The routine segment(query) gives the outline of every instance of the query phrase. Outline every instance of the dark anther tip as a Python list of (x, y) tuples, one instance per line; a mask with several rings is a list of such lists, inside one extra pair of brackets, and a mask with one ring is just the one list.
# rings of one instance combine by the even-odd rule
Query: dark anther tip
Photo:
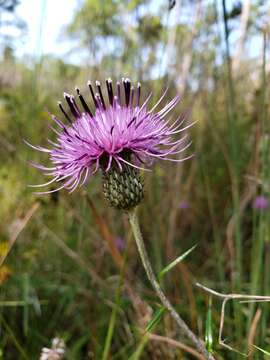
[(67, 98), (71, 98), (71, 95), (65, 92), (64, 91), (63, 95), (65, 99)]

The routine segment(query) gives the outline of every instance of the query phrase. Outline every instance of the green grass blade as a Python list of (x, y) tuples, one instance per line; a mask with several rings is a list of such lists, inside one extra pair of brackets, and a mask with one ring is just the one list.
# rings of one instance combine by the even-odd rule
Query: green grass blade
[(30, 285), (29, 276), (26, 272), (23, 276), (23, 300), (25, 304), (23, 308), (23, 331), (26, 336), (28, 334), (29, 326), (29, 301)]
[(117, 320), (117, 316), (121, 307), (120, 305), (121, 301), (121, 292), (124, 281), (125, 271), (125, 267), (127, 259), (128, 253), (127, 249), (128, 251), (129, 242), (128, 245), (124, 254), (124, 264), (122, 268), (121, 269), (119, 281), (115, 296), (115, 306), (114, 306), (112, 311), (105, 341), (104, 348), (102, 356), (102, 360), (106, 360), (109, 358), (110, 354), (110, 350), (114, 332), (115, 327)]
[(263, 349), (255, 345), (251, 345), (254, 347), (258, 350), (262, 352), (264, 354), (270, 356), (270, 353)]
[(194, 245), (194, 246), (189, 249), (188, 250), (173, 261), (162, 270), (160, 271), (158, 275), (158, 279), (160, 279), (168, 272), (173, 268), (187, 257), (197, 246), (197, 244)]
[(15, 334), (14, 334), (12, 330), (2, 316), (0, 318), (0, 323), (2, 323), (5, 329), (7, 334), (10, 336), (10, 340), (11, 340), (18, 351), (19, 354), (21, 359), (29, 360), (29, 357), (24, 350), (22, 346), (17, 339)]
[(149, 332), (153, 329), (155, 328), (155, 327), (160, 321), (163, 315), (166, 310), (166, 308), (162, 306), (160, 309), (158, 309), (154, 315), (154, 316), (148, 323), (145, 329), (145, 332)]
[(102, 360), (104, 360), (108, 359), (109, 354), (112, 340), (114, 330), (116, 322), (118, 307), (118, 305), (119, 304), (115, 305), (112, 311), (111, 315), (108, 329), (103, 352), (102, 356)]
[(211, 353), (213, 353), (213, 329), (212, 324), (213, 326), (212, 317), (212, 297), (209, 298), (209, 303), (206, 320), (206, 327), (205, 338), (205, 342), (207, 350)]
[(148, 323), (145, 329), (144, 335), (142, 337), (135, 351), (128, 359), (129, 360), (135, 360), (139, 359), (148, 341), (149, 335), (148, 333), (153, 330), (160, 321), (163, 315), (166, 310), (166, 308), (162, 306), (156, 311), (153, 317)]
[(145, 347), (148, 341), (149, 335), (150, 334), (147, 334), (143, 336), (137, 348), (133, 354), (127, 359), (129, 360), (138, 360), (142, 354)]

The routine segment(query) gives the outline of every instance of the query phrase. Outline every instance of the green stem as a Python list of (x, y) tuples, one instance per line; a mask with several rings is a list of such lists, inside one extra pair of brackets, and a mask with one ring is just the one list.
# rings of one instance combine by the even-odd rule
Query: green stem
[(109, 355), (111, 344), (113, 336), (113, 333), (116, 321), (117, 314), (118, 308), (118, 303), (116, 303), (113, 309), (112, 314), (110, 320), (109, 326), (106, 337), (105, 344), (102, 356), (102, 360), (107, 360)]
[(129, 235), (129, 239), (128, 239), (126, 251), (125, 251), (121, 269), (118, 287), (116, 293), (115, 298), (115, 302), (110, 319), (109, 325), (106, 338), (103, 352), (102, 356), (102, 360), (106, 360), (109, 358), (111, 345), (113, 337), (114, 329), (116, 324), (117, 318), (118, 313), (120, 308), (121, 292), (124, 281), (125, 272), (126, 268), (126, 264), (128, 253), (127, 249), (128, 250), (131, 238)]
[(184, 321), (175, 310), (161, 288), (157, 280), (151, 265), (144, 243), (142, 236), (138, 219), (135, 208), (128, 212), (129, 216), (129, 219), (134, 236), (141, 259), (145, 270), (149, 280), (155, 291), (160, 300), (164, 306), (169, 312), (178, 325), (184, 335), (190, 340), (200, 353), (204, 355), (208, 360), (214, 360), (213, 355), (209, 354), (204, 345), (189, 328)]

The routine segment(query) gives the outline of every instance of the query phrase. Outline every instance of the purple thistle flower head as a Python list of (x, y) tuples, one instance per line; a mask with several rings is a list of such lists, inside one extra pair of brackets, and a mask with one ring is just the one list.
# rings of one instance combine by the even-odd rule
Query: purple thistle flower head
[(190, 208), (190, 205), (188, 201), (184, 200), (182, 200), (178, 205), (178, 207), (179, 209), (186, 210)]
[(268, 198), (266, 196), (262, 195), (258, 196), (254, 199), (253, 205), (253, 208), (259, 210), (266, 210), (268, 208), (269, 204)]
[(56, 134), (56, 141), (48, 140), (50, 148), (27, 144), (39, 151), (48, 153), (53, 166), (47, 167), (31, 162), (32, 165), (53, 178), (46, 183), (39, 185), (30, 185), (35, 187), (46, 186), (55, 183), (59, 185), (53, 190), (42, 192), (42, 194), (54, 192), (64, 188), (71, 192), (83, 184), (95, 173), (100, 169), (106, 174), (114, 168), (121, 172), (128, 167), (139, 169), (150, 164), (152, 159), (161, 160), (167, 160), (179, 162), (185, 160), (176, 156), (184, 151), (191, 144), (186, 141), (186, 135), (174, 140), (174, 135), (183, 132), (193, 124), (182, 127), (185, 117), (181, 116), (172, 122), (167, 116), (180, 100), (178, 95), (170, 101), (160, 110), (155, 110), (165, 98), (166, 91), (151, 110), (147, 110), (147, 106), (152, 94), (141, 104), (141, 86), (139, 82), (135, 88), (128, 79), (123, 79), (113, 88), (112, 79), (106, 79), (107, 99), (104, 97), (100, 82), (96, 81), (95, 86), (88, 82), (91, 97), (93, 103), (91, 108), (86, 102), (79, 89), (76, 88), (77, 96), (81, 106), (78, 105), (73, 95), (63, 94), (69, 108), (69, 114), (59, 101), (60, 109), (66, 119), (66, 123), (62, 122), (57, 116), (50, 115), (57, 127), (50, 127)]
[(123, 238), (118, 236), (117, 238), (116, 236), (115, 242), (117, 247), (119, 251), (123, 251), (125, 249), (125, 245), (126, 245), (124, 240)]

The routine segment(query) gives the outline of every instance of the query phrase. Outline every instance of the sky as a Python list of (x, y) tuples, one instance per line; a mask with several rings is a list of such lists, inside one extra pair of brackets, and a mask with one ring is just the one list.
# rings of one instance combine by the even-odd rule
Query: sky
[(26, 35), (22, 44), (17, 47), (16, 53), (19, 57), (30, 55), (39, 56), (42, 54), (52, 54), (56, 56), (64, 56), (70, 48), (70, 42), (64, 39), (63, 32), (64, 27), (71, 22), (78, 0), (22, 0), (16, 11), (17, 16), (26, 22), (28, 29)]

